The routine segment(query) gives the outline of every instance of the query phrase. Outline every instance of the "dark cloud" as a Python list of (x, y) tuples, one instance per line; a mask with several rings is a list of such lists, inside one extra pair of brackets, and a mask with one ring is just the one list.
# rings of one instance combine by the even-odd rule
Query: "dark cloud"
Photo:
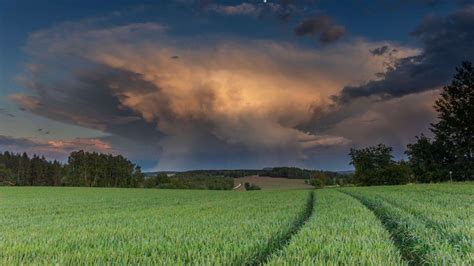
[(285, 22), (285, 23), (289, 21), (293, 15), (299, 11), (298, 7), (295, 0), (280, 0), (279, 4), (278, 9), (273, 8), (278, 12), (276, 12), (277, 16), (280, 20), (280, 21)]
[(382, 46), (377, 48), (370, 51), (373, 55), (383, 55), (388, 52), (390, 48), (389, 47), (388, 45), (384, 45)]
[[(242, 15), (251, 16), (259, 18), (269, 17), (275, 17), (279, 22), (287, 23), (295, 16), (300, 16), (316, 10), (316, 0), (304, 0), (300, 1), (292, 0), (282, 0), (278, 1), (274, 0), (270, 0), (265, 3), (258, 1), (243, 1), (237, 4), (221, 3), (214, 1), (210, 1), (198, 2), (201, 11), (209, 11), (228, 16)], [(326, 39), (331, 39), (336, 34), (334, 29), (326, 34)]]
[[(115, 151), (128, 156), (133, 160), (138, 160), (147, 162), (148, 167), (156, 163), (156, 155), (160, 150), (158, 142), (163, 135), (154, 124), (148, 122), (131, 110), (122, 106), (120, 101), (130, 96), (120, 93), (123, 88), (132, 89), (142, 95), (159, 90), (156, 86), (146, 81), (138, 74), (84, 61), (78, 56), (73, 60), (68, 56), (76, 52), (71, 44), (68, 48), (69, 55), (64, 55), (62, 50), (53, 52), (44, 60), (33, 56), (32, 60), (42, 66), (27, 74), (32, 82), (25, 84), (25, 86), (35, 92), (35, 96), (23, 95), (14, 95), (10, 98), (16, 101), (23, 110), (64, 123), (98, 130), (112, 136), (107, 138), (107, 142), (112, 146)], [(51, 154), (51, 158), (57, 158), (68, 153), (57, 150), (51, 150), (43, 143), (30, 143), (33, 150), (47, 154)], [(80, 146), (68, 144), (69, 150), (81, 148), (91, 150), (92, 146), (82, 142)], [(64, 79), (57, 78), (56, 73), (67, 74)], [(161, 100), (155, 100), (155, 104), (159, 106), (165, 106)], [(49, 131), (39, 128), (37, 131), (49, 135)], [(61, 62), (70, 62), (66, 66)], [(152, 157), (155, 163), (149, 162)], [(38, 150), (39, 146), (45, 150)]]
[[(138, 142), (151, 140), (156, 141), (161, 135), (154, 126), (144, 121), (132, 111), (121, 107), (119, 98), (128, 96), (114, 93), (123, 88), (134, 88), (143, 94), (158, 90), (154, 85), (141, 79), (140, 75), (130, 72), (98, 66), (90, 66), (88, 70), (75, 70), (74, 82), (70, 84), (61, 82), (50, 84), (44, 84), (44, 79), (38, 79), (36, 85), (32, 88), (40, 94), (36, 99), (40, 104), (28, 107), (29, 111), (63, 122), (87, 127), (115, 134), (124, 137), (134, 139)], [(30, 98), (16, 98), (18, 103), (25, 107), (29, 105), (21, 100)], [(62, 87), (62, 93), (53, 92), (55, 87)], [(156, 105), (161, 105), (160, 101), (156, 101)], [(40, 128), (38, 132), (44, 130)]]
[(344, 27), (339, 25), (335, 24), (331, 17), (324, 15), (320, 15), (313, 17), (304, 19), (296, 26), (294, 31), (295, 35), (300, 37), (305, 36), (311, 36), (318, 37), (321, 43), (326, 44), (334, 42), (338, 40), (347, 33)]
[(262, 11), (262, 7), (249, 3), (240, 3), (242, 4), (231, 6), (233, 5), (227, 6), (229, 5), (214, 5), (209, 8), (211, 10), (223, 15), (242, 15), (259, 16), (259, 15)]
[(349, 86), (344, 88), (339, 96), (334, 97), (335, 100), (341, 102), (348, 102), (355, 98), (374, 96), (384, 99), (395, 97), (400, 97), (407, 94), (415, 93), (438, 88), (448, 83), (454, 72), (456, 67), (464, 60), (474, 60), (474, 6), (468, 6), (445, 17), (430, 16), (424, 19), (413, 33), (413, 36), (420, 40), (423, 45), (423, 51), (419, 55), (401, 59), (395, 62), (394, 66), (385, 73), (383, 80), (372, 81), (360, 86)]
[(275, 16), (279, 20), (285, 23), (289, 21), (293, 14), (298, 12), (300, 9), (290, 1), (283, 1), (279, 3), (265, 3), (267, 4), (259, 3), (253, 3), (245, 2), (235, 5), (212, 4), (207, 6), (206, 9), (213, 12), (223, 15), (230, 16), (242, 15), (247, 16), (251, 16), (259, 18), (263, 18), (267, 16)]

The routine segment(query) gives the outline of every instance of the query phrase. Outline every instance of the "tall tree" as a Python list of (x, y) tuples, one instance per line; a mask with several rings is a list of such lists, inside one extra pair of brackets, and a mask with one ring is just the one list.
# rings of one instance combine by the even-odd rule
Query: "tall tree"
[(441, 144), (447, 153), (443, 163), (452, 171), (454, 177), (459, 180), (473, 179), (474, 175), (474, 69), (472, 63), (468, 62), (463, 62), (460, 68), (456, 68), (456, 73), (450, 85), (444, 87), (439, 99), (435, 103), (434, 107), (438, 114), (439, 121), (432, 125), (432, 131), (435, 135), (435, 141)]

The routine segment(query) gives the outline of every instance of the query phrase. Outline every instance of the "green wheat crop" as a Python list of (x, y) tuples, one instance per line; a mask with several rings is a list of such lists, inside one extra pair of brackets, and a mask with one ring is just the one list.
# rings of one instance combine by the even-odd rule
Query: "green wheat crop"
[(362, 188), (349, 188), (341, 190), (354, 196), (375, 212), (394, 236), (406, 259), (416, 264), (445, 265), (474, 265), (474, 242), (473, 238), (474, 220), (472, 205), (474, 198), (467, 190), (461, 190), (460, 194), (455, 194), (455, 188), (450, 189), (448, 184), (431, 186), (426, 185)]
[(258, 258), (266, 248), (278, 245), (279, 239), (291, 230), (295, 222), (304, 212), (305, 205), (309, 192), (304, 190), (284, 191), (268, 191), (243, 193), (223, 191), (206, 191), (80, 188), (0, 188), (0, 265), (23, 264), (153, 264), (157, 265), (196, 264), (243, 264)]
[(301, 231), (293, 237), (289, 245), (272, 257), (268, 264), (275, 265), (398, 265), (403, 264), (400, 254), (380, 222), (371, 212), (355, 199), (338, 191), (329, 190), (317, 190), (315, 197), (315, 209), (312, 217)]

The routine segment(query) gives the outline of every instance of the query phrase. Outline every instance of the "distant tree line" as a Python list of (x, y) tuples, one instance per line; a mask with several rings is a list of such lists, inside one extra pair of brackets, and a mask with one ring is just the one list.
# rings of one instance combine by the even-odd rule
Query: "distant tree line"
[[(331, 186), (339, 185), (340, 186), (349, 184), (353, 182), (352, 176), (350, 175), (337, 173), (338, 172), (315, 170), (303, 169), (295, 167), (272, 167), (274, 168), (254, 169), (222, 170), (196, 170), (181, 172), (175, 172), (173, 178), (169, 178), (164, 180), (174, 180), (170, 185), (168, 181), (164, 181), (153, 183), (152, 179), (148, 180), (153, 184), (148, 186), (156, 187), (177, 188), (181, 188), (183, 187), (181, 179), (186, 180), (197, 178), (204, 182), (205, 178), (211, 183), (214, 177), (220, 178), (227, 177), (237, 178), (242, 177), (256, 175), (260, 176), (275, 177), (294, 179), (304, 179), (307, 183), (316, 187)], [(254, 184), (247, 183), (244, 188), (247, 190), (259, 190), (261, 188)], [(226, 189), (232, 186), (221, 183)], [(156, 173), (156, 176), (165, 175), (165, 173)], [(201, 188), (204, 185), (200, 184), (197, 188)]]
[(194, 170), (182, 172), (176, 172), (175, 175), (177, 177), (187, 177), (185, 178), (194, 177), (200, 177), (211, 176), (209, 177), (218, 176), (222, 176), (236, 178), (247, 176), (256, 175), (258, 175), (263, 170), (253, 169), (233, 169), (229, 170)]
[[(171, 174), (160, 172), (145, 176), (138, 165), (134, 164), (121, 155), (113, 155), (94, 152), (86, 152), (81, 150), (72, 152), (69, 156), (66, 163), (61, 163), (55, 160), (51, 161), (37, 155), (30, 157), (27, 153), (17, 154), (6, 151), (0, 154), (0, 185), (23, 186), (72, 186), (95, 187), (134, 187), (176, 189), (194, 189), (231, 190), (234, 186), (234, 178), (255, 175), (274, 177), (282, 177), (296, 179), (309, 179), (315, 175), (324, 175), (324, 184), (340, 184), (340, 181), (346, 179), (343, 175), (333, 172), (302, 169), (294, 167), (281, 167), (261, 169), (215, 170), (196, 170), (184, 172), (176, 172)], [(261, 188), (253, 184), (247, 184), (246, 190), (257, 190)]]
[(361, 185), (381, 185), (404, 184), (411, 182), (418, 182), (423, 183), (449, 181), (447, 180), (461, 181), (474, 180), (474, 69), (471, 62), (463, 62), (461, 67), (456, 69), (457, 71), (451, 84), (444, 87), (439, 99), (435, 102), (434, 108), (438, 113), (438, 122), (431, 125), (431, 130), (434, 136), (433, 140), (423, 135), (418, 136), (415, 143), (407, 145), (408, 162), (401, 161), (397, 162), (393, 160), (392, 148), (381, 144), (377, 146), (360, 149), (350, 149), (351, 163), (356, 167), (352, 182)]
[(234, 185), (234, 179), (231, 177), (222, 176), (218, 175), (209, 175), (211, 174), (203, 175), (204, 174), (199, 175), (195, 173), (191, 175), (187, 176), (182, 174), (178, 175), (170, 176), (165, 173), (159, 173), (153, 177), (147, 178), (144, 183), (144, 188), (151, 188), (174, 189), (197, 189), (220, 190), (229, 190), (233, 189)]
[[(341, 179), (346, 179), (348, 175), (343, 175), (336, 172), (316, 170), (303, 169), (295, 167), (273, 167), (275, 168), (253, 169), (222, 170), (194, 170), (182, 172), (175, 172), (173, 173), (175, 177), (181, 177), (185, 178), (196, 177), (214, 177), (218, 176), (225, 177), (231, 177), (236, 178), (254, 175), (272, 177), (279, 177), (293, 179), (309, 179), (316, 175), (324, 175), (327, 183), (335, 184)], [(157, 172), (156, 175), (160, 174), (165, 172)]]
[(31, 186), (75, 186), (98, 187), (142, 187), (144, 182), (144, 177), (139, 166), (134, 164), (127, 159), (120, 155), (101, 154), (94, 152), (86, 152), (82, 151), (71, 152), (68, 158), (67, 164), (62, 164), (57, 161), (49, 161), (44, 158), (37, 155), (30, 157), (25, 153), (21, 154), (17, 154), (6, 151), (0, 154), (0, 185)]
[(324, 174), (328, 179), (332, 179), (343, 178), (343, 175), (336, 172), (326, 171), (314, 170), (302, 169), (295, 167), (274, 167), (276, 168), (264, 169), (258, 174), (261, 176), (278, 177), (282, 177), (292, 179), (309, 179), (318, 174)]

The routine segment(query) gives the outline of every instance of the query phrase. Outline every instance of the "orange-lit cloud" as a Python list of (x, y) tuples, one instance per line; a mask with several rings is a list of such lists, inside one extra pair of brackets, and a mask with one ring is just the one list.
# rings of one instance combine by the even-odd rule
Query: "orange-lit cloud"
[[(374, 56), (371, 51), (382, 45), (389, 45), (399, 51), (396, 56), (401, 57), (418, 54), (418, 50), (401, 47), (390, 43), (372, 43), (358, 39), (317, 50), (272, 41), (224, 40), (220, 39), (193, 41), (168, 37), (166, 27), (156, 24), (145, 23), (118, 27), (90, 28), (86, 25), (66, 24), (32, 34), (26, 47), (32, 58), (32, 67), (22, 79), (24, 84), (35, 91), (38, 95), (13, 95), (13, 100), (29, 111), (61, 121), (97, 129), (110, 134), (154, 145), (161, 168), (182, 167), (194, 160), (240, 160), (242, 154), (252, 154), (270, 164), (294, 164), (307, 159), (314, 149), (348, 145), (353, 140), (342, 130), (316, 130), (319, 118), (340, 110), (330, 99), (331, 95), (338, 94), (344, 86), (360, 84), (377, 78), (376, 73), (385, 72), (388, 58), (383, 56)], [(49, 146), (66, 147), (68, 143), (58, 142)], [(50, 74), (55, 72), (65, 73), (60, 77)], [(111, 147), (95, 143), (102, 149)]]
[(81, 150), (111, 154), (117, 153), (109, 144), (103, 140), (99, 139), (79, 138), (67, 140), (60, 140), (42, 141), (33, 139), (9, 137), (0, 135), (0, 149), (21, 153), (22, 152), (27, 152), (31, 155), (36, 154), (44, 155), (51, 159), (57, 159), (64, 160), (72, 151)]

